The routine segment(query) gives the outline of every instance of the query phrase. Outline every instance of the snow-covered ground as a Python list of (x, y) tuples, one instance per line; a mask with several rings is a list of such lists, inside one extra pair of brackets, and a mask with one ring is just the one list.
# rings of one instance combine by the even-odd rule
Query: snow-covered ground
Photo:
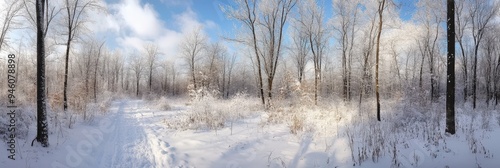
[[(238, 118), (228, 119), (211, 129), (197, 126), (193, 123), (174, 129), (172, 125), (184, 123), (183, 117), (188, 117), (187, 122), (196, 120), (185, 115), (194, 111), (194, 105), (180, 99), (168, 100), (171, 108), (167, 110), (159, 110), (157, 106), (145, 100), (122, 100), (113, 102), (109, 113), (101, 117), (96, 117), (95, 122), (75, 125), (73, 129), (61, 129), (60, 133), (50, 135), (50, 148), (30, 147), (31, 140), (17, 139), (16, 161), (8, 160), (6, 146), (1, 144), (0, 157), (0, 168), (9, 167), (106, 167), (156, 167), (160, 168), (177, 167), (212, 167), (219, 168), (258, 167), (405, 167), (500, 167), (500, 161), (497, 157), (500, 152), (500, 130), (496, 110), (490, 110), (489, 115), (469, 114), (467, 108), (458, 108), (458, 129), (456, 135), (446, 135), (442, 133), (443, 121), (430, 122), (411, 119), (392, 122), (398, 119), (398, 114), (386, 114), (382, 117), (390, 118), (380, 123), (360, 120), (357, 114), (350, 114), (349, 110), (341, 109), (323, 110), (305, 109), (302, 118), (292, 117), (289, 122), (270, 122), (271, 115), (258, 109), (241, 108), (232, 112), (241, 114)], [(291, 127), (296, 126), (298, 121), (302, 125), (297, 134), (291, 134)], [(34, 137), (34, 127), (27, 137)], [(439, 115), (435, 115), (440, 120), (445, 120)], [(220, 107), (233, 110), (238, 108)], [(284, 114), (290, 109), (283, 109)], [(429, 117), (430, 121), (437, 118)]]

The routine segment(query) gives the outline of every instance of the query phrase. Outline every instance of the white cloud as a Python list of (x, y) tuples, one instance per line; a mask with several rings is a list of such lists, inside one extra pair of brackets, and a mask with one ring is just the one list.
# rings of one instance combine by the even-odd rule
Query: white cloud
[(196, 13), (190, 8), (189, 7), (186, 11), (176, 16), (175, 17), (175, 21), (177, 24), (181, 29), (181, 31), (185, 33), (190, 32), (194, 29), (199, 27), (203, 27), (203, 24), (198, 21), (197, 18)]
[(151, 5), (147, 3), (142, 6), (138, 0), (126, 0), (122, 3), (117, 5), (118, 15), (119, 13), (120, 18), (133, 33), (138, 36), (142, 37), (149, 38), (157, 36), (161, 33), (162, 27), (162, 21), (158, 19), (158, 15)]
[[(199, 21), (195, 12), (189, 6), (184, 12), (170, 16), (160, 16), (158, 12), (154, 9), (152, 5), (147, 3), (143, 4), (138, 0), (122, 0), (114, 4), (108, 4), (110, 13), (109, 18), (96, 15), (99, 24), (97, 24), (106, 28), (98, 28), (98, 30), (103, 31), (112, 32), (118, 48), (126, 53), (129, 52), (133, 52), (133, 50), (142, 51), (146, 43), (152, 42), (157, 44), (164, 55), (170, 59), (173, 59), (178, 56), (177, 46), (181, 41), (184, 35), (199, 27), (206, 28), (216, 28), (219, 26), (214, 22), (209, 20), (203, 21)], [(166, 27), (163, 19), (170, 19), (174, 21), (174, 24), (169, 25), (170, 29)], [(171, 17), (169, 18), (161, 18), (163, 17)]]

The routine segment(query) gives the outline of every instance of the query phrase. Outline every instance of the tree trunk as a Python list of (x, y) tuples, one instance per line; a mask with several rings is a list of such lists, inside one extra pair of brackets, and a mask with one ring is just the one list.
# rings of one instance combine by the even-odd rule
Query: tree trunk
[(455, 33), (454, 4), (454, 0), (447, 0), (447, 48), (448, 52), (447, 57), (447, 81), (446, 112), (446, 129), (445, 131), (451, 134), (455, 134), (455, 111), (454, 107), (455, 101)]
[(479, 43), (477, 43), (475, 49), (474, 55), (473, 70), (473, 82), (472, 86), (473, 102), (473, 107), (475, 110), (476, 106), (476, 102), (477, 96), (476, 92), (477, 86), (477, 61), (478, 53)]
[(94, 90), (94, 103), (97, 103), (97, 78), (98, 66), (101, 53), (102, 46), (104, 45), (104, 42), (100, 44), (99, 50), (97, 56), (96, 62), (95, 63), (94, 80), (93, 86)]
[(37, 135), (35, 139), (42, 144), (43, 147), (49, 147), (48, 134), (48, 124), (46, 116), (47, 115), (46, 106), (46, 99), (45, 88), (46, 90), (45, 81), (45, 47), (44, 38), (45, 38), (43, 30), (44, 22), (44, 18), (43, 13), (44, 15), (45, 0), (36, 0), (36, 14), (37, 22), (36, 20), (37, 30)]
[(136, 96), (139, 96), (139, 85), (140, 77), (139, 76), (141, 75), (136, 75)]
[(379, 8), (378, 12), (379, 14), (379, 25), (377, 37), (376, 56), (376, 75), (375, 80), (376, 84), (376, 92), (377, 110), (377, 120), (380, 121), (381, 121), (380, 114), (380, 102), (379, 83), (379, 61), (380, 45), (380, 41), (382, 29), (383, 21), (383, 13), (385, 6), (385, 0), (382, 0), (382, 2), (379, 2)]
[(150, 67), (149, 76), (149, 92), (151, 92), (152, 86), (152, 73), (153, 69), (154, 68)]
[(68, 64), (70, 48), (71, 41), (70, 39), (71, 33), (72, 31), (70, 29), (67, 41), (66, 51), (65, 58), (65, 69), (64, 78), (63, 95), (63, 109), (66, 113), (68, 106), (67, 90), (68, 86)]

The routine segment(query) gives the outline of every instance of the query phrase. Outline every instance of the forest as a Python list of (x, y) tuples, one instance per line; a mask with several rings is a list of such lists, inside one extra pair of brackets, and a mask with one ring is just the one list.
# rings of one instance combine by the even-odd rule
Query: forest
[(189, 1), (171, 0), (2, 0), (0, 5), (0, 80), (0, 139), (4, 144), (0, 145), (0, 167), (102, 167), (388, 167), (494, 167), (500, 164), (494, 156), (500, 152), (500, 146), (495, 140), (500, 139), (500, 114), (499, 110), (500, 85), (500, 0), (243, 0)]

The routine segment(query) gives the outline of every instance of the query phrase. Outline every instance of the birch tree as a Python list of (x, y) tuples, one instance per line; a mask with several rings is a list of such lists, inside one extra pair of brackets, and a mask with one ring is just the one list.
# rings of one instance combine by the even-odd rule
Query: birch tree
[(195, 91), (198, 87), (196, 79), (197, 63), (202, 53), (206, 48), (207, 44), (206, 43), (207, 39), (205, 35), (201, 32), (201, 28), (197, 28), (190, 33), (186, 35), (180, 45), (181, 54), (183, 58), (188, 65), (191, 79), (191, 83), (193, 86)]

